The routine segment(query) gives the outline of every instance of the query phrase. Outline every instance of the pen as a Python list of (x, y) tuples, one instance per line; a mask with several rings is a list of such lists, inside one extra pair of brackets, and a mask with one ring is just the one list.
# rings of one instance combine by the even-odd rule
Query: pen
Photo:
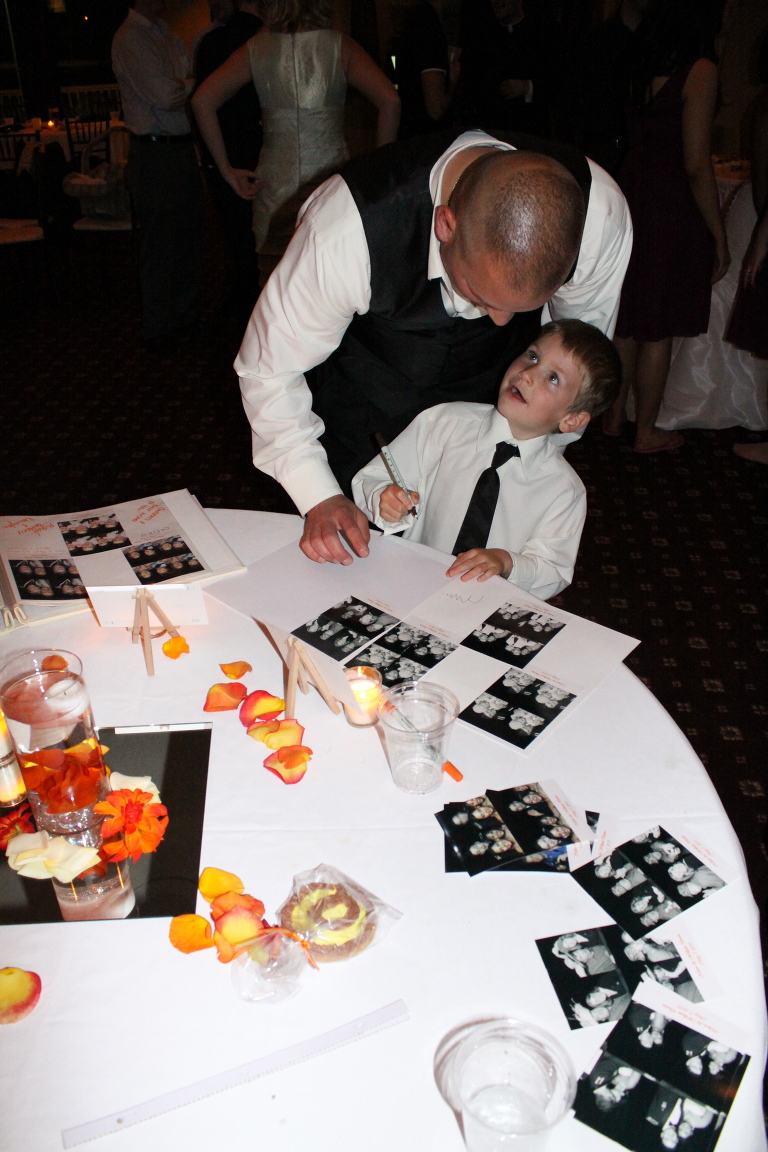
[[(410, 500), (409, 490), (383, 437), (380, 433), (375, 433), (375, 437), (380, 449), (380, 454), (389, 475), (393, 483), (401, 488)], [(412, 514), (415, 518), (417, 515), (417, 507), (412, 503), (406, 514)]]

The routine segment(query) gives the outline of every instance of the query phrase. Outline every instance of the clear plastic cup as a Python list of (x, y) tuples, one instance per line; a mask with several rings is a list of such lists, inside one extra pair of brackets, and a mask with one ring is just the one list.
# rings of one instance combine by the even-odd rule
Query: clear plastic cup
[(450, 731), (459, 711), (459, 703), (453, 693), (437, 684), (421, 681), (409, 681), (384, 692), (378, 710), (378, 716), (384, 733), (387, 755), (394, 783), (401, 790), (411, 794), (426, 794), (438, 788), (442, 780), (443, 768)]
[(438, 1048), (435, 1059), (435, 1074), (442, 1096), (461, 1117), (465, 1144), (469, 1152), (540, 1152), (554, 1146), (550, 1139), (551, 1130), (562, 1120), (572, 1105), (576, 1089), (576, 1077), (570, 1058), (556, 1039), (537, 1026), (511, 1019), (494, 1019), (465, 1025), (446, 1036)]

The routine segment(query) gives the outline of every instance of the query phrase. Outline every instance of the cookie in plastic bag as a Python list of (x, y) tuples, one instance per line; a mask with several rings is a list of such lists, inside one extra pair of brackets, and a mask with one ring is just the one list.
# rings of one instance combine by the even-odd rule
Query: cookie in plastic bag
[(278, 911), (282, 927), (307, 940), (313, 959), (319, 963), (344, 960), (360, 953), (381, 937), (402, 914), (386, 904), (333, 866), (323, 864), (294, 877), (290, 896)]

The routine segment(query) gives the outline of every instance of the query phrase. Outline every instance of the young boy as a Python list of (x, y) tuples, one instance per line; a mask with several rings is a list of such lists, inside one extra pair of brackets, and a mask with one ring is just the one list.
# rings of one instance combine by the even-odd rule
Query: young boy
[(461, 402), (442, 403), (419, 414), (389, 447), (406, 481), (415, 485), (409, 494), (390, 482), (381, 457), (376, 457), (352, 480), (355, 503), (386, 533), (403, 531), (403, 536), (457, 556), (446, 575), (482, 581), (498, 574), (542, 599), (554, 596), (571, 582), (586, 511), (586, 492), (580, 479), (548, 437), (551, 432), (576, 433), (611, 404), (619, 387), (620, 363), (614, 346), (599, 330), (576, 319), (545, 324), (534, 343), (511, 364), (503, 379), (496, 406)]

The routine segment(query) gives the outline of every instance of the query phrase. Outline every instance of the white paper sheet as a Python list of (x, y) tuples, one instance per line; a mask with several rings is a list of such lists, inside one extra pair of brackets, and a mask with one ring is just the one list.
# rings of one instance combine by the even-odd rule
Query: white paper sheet
[[(153, 585), (150, 590), (158, 605), (175, 626), (207, 624), (208, 618), (202, 587), (198, 584)], [(137, 589), (135, 584), (122, 587), (89, 587), (89, 599), (102, 627), (131, 627), (134, 619)], [(153, 628), (159, 623), (150, 610), (150, 623)]]

